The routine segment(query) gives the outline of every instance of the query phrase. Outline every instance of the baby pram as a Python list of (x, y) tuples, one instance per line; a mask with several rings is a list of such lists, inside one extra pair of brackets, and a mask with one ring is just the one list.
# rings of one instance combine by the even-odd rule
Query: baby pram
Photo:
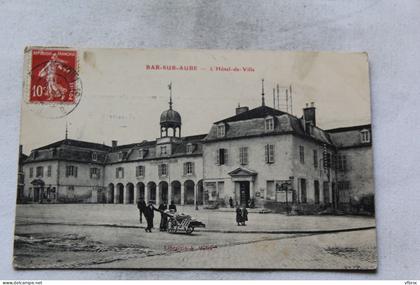
[(165, 211), (165, 213), (168, 217), (169, 221), (168, 222), (167, 232), (171, 233), (184, 232), (187, 234), (191, 234), (197, 226), (198, 227), (205, 227), (205, 224), (201, 222), (194, 219), (192, 219), (190, 215), (171, 213), (169, 211)]

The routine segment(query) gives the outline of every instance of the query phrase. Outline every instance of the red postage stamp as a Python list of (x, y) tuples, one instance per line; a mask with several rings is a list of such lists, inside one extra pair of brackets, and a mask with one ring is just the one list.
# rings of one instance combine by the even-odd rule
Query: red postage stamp
[(32, 63), (31, 66), (31, 70), (29, 102), (36, 103), (50, 102), (53, 103), (75, 103), (78, 91), (77, 84), (78, 75), (77, 72), (77, 51), (72, 50), (38, 49), (33, 49), (31, 56)]

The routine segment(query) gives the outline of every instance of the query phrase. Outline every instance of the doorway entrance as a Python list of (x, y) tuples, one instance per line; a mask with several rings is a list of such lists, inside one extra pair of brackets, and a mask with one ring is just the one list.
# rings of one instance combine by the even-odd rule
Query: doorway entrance
[(34, 190), (34, 202), (40, 202), (40, 195), (41, 197), (40, 193), (40, 189), (39, 187), (35, 187)]
[(240, 204), (242, 205), (246, 205), (244, 206), (249, 207), (250, 193), (250, 182), (248, 181), (242, 181), (240, 182), (239, 183), (240, 200)]

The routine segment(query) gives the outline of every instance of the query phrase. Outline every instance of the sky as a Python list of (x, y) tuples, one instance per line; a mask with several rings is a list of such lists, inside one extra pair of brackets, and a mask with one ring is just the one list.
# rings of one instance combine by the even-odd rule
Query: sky
[[(278, 84), (282, 87), (292, 86), (293, 106), (293, 114), (300, 117), (306, 103), (314, 102), (316, 107), (317, 125), (325, 129), (371, 123), (369, 73), (367, 54), (362, 53), (249, 51), (197, 50), (169, 50), (159, 49), (153, 50), (131, 49), (76, 49), (79, 63), (78, 67), (80, 91), (78, 106), (65, 106), (65, 111), (57, 119), (57, 110), (62, 106), (55, 104), (36, 104), (29, 102), (29, 77), (24, 76), (20, 140), (26, 154), (31, 150), (64, 138), (67, 123), (69, 138), (111, 145), (111, 140), (117, 140), (119, 145), (156, 139), (160, 134), (159, 122), (160, 114), (168, 108), (169, 94), (168, 84), (172, 81), (173, 109), (182, 114), (182, 136), (208, 133), (213, 122), (232, 116), (238, 104), (254, 108), (261, 105), (262, 79), (264, 79), (266, 105), (273, 107), (273, 88)], [(146, 66), (195, 66), (197, 70), (188, 71), (180, 70), (148, 70)], [(25, 69), (27, 73), (31, 70), (30, 51), (25, 56)], [(281, 105), (285, 106), (285, 93), (280, 87)], [(231, 68), (231, 71), (219, 71), (217, 67)], [(67, 114), (70, 109), (74, 110)]]

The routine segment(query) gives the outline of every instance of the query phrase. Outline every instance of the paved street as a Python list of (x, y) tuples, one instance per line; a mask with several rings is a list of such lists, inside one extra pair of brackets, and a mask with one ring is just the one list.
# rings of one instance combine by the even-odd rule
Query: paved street
[[(178, 206), (178, 212), (188, 214), (206, 224), (205, 231), (218, 231), (265, 232), (269, 233), (274, 232), (316, 231), (349, 229), (356, 228), (371, 227), (375, 226), (375, 218), (356, 216), (288, 216), (280, 214), (261, 214), (253, 212), (249, 213), (248, 218), (249, 220), (246, 227), (238, 227), (235, 222), (235, 214), (232, 208), (230, 212), (214, 210), (205, 210), (201, 207), (196, 211), (193, 206)], [(34, 205), (17, 205), (16, 223), (45, 223), (99, 225), (138, 226), (144, 226), (145, 221), (140, 225), (138, 219), (138, 211), (135, 205), (103, 204), (54, 204), (50, 205), (42, 204)], [(160, 220), (159, 213), (155, 213), (155, 227), (158, 226)]]
[[(355, 269), (359, 267), (366, 268), (376, 268), (375, 229), (323, 234), (299, 234), (269, 233), (277, 229), (286, 230), (322, 230), (374, 226), (374, 220), (360, 217), (344, 217), (310, 216), (288, 217), (283, 215), (251, 213), (248, 226), (238, 227), (234, 225), (234, 213), (198, 210), (187, 208), (181, 210), (205, 222), (208, 231), (195, 232), (191, 235), (177, 234), (155, 231), (148, 233), (138, 227), (137, 212), (134, 206), (124, 205), (19, 205), (17, 209), (17, 221), (15, 241), (15, 266), (21, 268), (41, 267), (46, 268), (181, 268), (238, 268), (240, 263), (242, 268), (342, 268)], [(244, 233), (238, 232), (255, 230), (262, 229), (262, 232)], [(155, 224), (160, 222), (157, 216)]]

